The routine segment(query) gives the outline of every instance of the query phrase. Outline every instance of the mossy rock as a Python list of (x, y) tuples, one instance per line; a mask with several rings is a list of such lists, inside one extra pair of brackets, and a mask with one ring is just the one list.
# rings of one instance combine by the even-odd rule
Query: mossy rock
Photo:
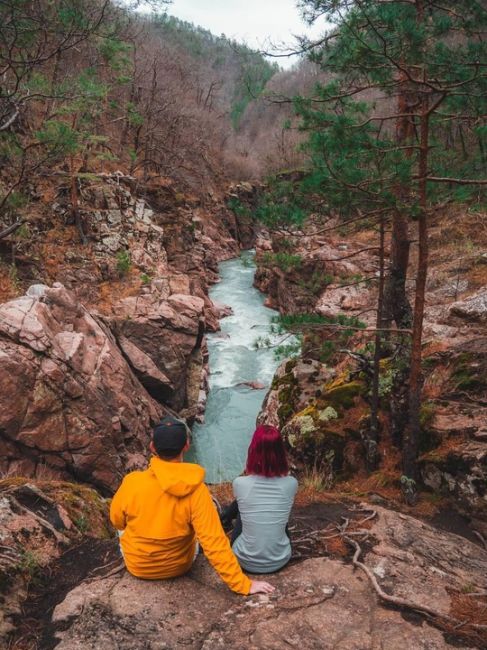
[(277, 414), (279, 418), (280, 427), (282, 427), (293, 414), (296, 406), (296, 400), (299, 395), (299, 387), (294, 383), (282, 382), (278, 389), (278, 398), (279, 406), (277, 410)]
[(317, 459), (326, 458), (329, 453), (333, 451), (333, 465), (336, 470), (341, 471), (343, 460), (343, 453), (347, 440), (345, 431), (339, 430), (333, 430), (324, 425), (329, 423), (321, 422), (317, 416), (318, 412), (315, 406), (311, 406), (298, 413), (283, 429), (283, 435), (288, 447), (290, 457), (294, 465), (303, 469), (315, 467)]
[(327, 406), (327, 407), (319, 411), (318, 412), (318, 420), (321, 422), (327, 422), (336, 419), (338, 419), (339, 416), (336, 410), (331, 406)]
[(283, 404), (287, 403), (291, 400), (292, 392), (292, 387), (290, 386), (279, 387), (278, 396), (279, 403)]
[(277, 409), (277, 413), (279, 420), (280, 426), (282, 427), (285, 422), (290, 418), (293, 413), (293, 409), (291, 405), (287, 404), (283, 404)]
[(479, 355), (475, 353), (463, 352), (454, 360), (454, 370), (451, 376), (457, 390), (476, 392), (487, 389), (487, 363), (484, 355)]
[(298, 359), (296, 358), (292, 358), (286, 362), (285, 369), (285, 373), (287, 374), (291, 374), (293, 369), (296, 367)]
[(289, 386), (296, 385), (296, 380), (292, 372), (287, 373), (280, 377), (274, 377), (271, 386), (271, 390), (276, 390), (283, 386)]
[(317, 405), (311, 404), (301, 411), (295, 414), (296, 418), (304, 416), (308, 416), (308, 415), (314, 418), (317, 417), (318, 413), (316, 406)]
[(339, 379), (325, 387), (325, 391), (322, 397), (329, 405), (334, 407), (335, 409), (342, 408), (347, 409), (353, 407), (355, 398), (364, 392), (364, 384), (359, 381), (350, 381), (346, 383), (342, 383)]
[(113, 537), (113, 532), (109, 522), (109, 507), (105, 499), (93, 488), (80, 484), (56, 480), (43, 480), (21, 477), (14, 477), (0, 481), (0, 494), (14, 487), (20, 487), (26, 484), (34, 484), (43, 493), (57, 504), (63, 507), (76, 528), (65, 532), (68, 536), (81, 534), (102, 539)]

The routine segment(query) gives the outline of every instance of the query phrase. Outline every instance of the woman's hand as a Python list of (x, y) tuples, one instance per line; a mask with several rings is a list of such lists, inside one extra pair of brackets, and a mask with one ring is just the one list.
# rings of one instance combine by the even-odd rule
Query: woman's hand
[(252, 580), (250, 588), (249, 595), (261, 593), (271, 593), (275, 591), (275, 587), (269, 583), (264, 581)]

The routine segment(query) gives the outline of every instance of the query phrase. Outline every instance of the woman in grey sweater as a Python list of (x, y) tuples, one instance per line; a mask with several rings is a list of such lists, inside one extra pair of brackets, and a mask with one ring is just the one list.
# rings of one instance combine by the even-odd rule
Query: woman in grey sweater
[(291, 559), (291, 544), (287, 532), (287, 526), (298, 484), (296, 479), (290, 475), (284, 446), (280, 432), (274, 427), (267, 425), (261, 425), (255, 431), (249, 447), (245, 475), (235, 479), (233, 483), (233, 491), (236, 500), (222, 513), (222, 522), (237, 518), (232, 537), (232, 548), (242, 568), (252, 573), (272, 573), (282, 568)]

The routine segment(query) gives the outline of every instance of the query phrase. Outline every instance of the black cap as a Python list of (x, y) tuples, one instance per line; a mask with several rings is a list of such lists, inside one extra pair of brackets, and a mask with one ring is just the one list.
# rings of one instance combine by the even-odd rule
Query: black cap
[(159, 424), (154, 427), (153, 434), (153, 443), (156, 451), (159, 456), (175, 457), (181, 452), (185, 445), (188, 437), (186, 423), (171, 416), (167, 416), (161, 420)]

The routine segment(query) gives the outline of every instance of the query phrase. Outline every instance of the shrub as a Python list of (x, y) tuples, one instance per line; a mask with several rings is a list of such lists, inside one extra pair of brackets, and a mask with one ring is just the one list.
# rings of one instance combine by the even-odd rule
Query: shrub
[(131, 267), (131, 260), (130, 253), (126, 250), (118, 252), (116, 257), (117, 261), (117, 270), (120, 276), (125, 276), (129, 271)]

